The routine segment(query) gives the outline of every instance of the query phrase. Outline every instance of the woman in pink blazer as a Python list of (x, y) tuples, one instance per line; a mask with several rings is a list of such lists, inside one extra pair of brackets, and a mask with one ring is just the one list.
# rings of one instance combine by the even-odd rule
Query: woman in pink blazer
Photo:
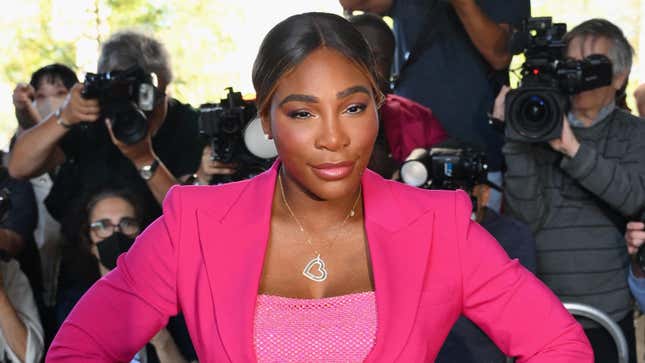
[(432, 362), (453, 323), (461, 313), (479, 325), (507, 355), (517, 357), (519, 362), (593, 362), (592, 352), (581, 328), (546, 287), (516, 261), (511, 261), (494, 239), (470, 219), (471, 202), (463, 192), (427, 191), (384, 180), (366, 168), (377, 131), (377, 108), (382, 98), (377, 86), (373, 57), (361, 35), (341, 17), (316, 12), (292, 16), (274, 27), (263, 41), (252, 74), (265, 134), (274, 139), (280, 158), (268, 172), (246, 181), (211, 187), (174, 187), (165, 199), (162, 216), (141, 234), (132, 248), (119, 258), (117, 268), (94, 285), (70, 314), (50, 348), (47, 362), (128, 361), (171, 317), (182, 310), (200, 362)]

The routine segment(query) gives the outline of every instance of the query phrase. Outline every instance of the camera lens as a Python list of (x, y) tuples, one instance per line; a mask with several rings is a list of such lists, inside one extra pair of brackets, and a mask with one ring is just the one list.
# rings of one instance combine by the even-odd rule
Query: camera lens
[(542, 141), (560, 136), (556, 134), (562, 122), (562, 114), (563, 110), (557, 90), (540, 88), (528, 89), (519, 92), (509, 105), (509, 126), (527, 142)]
[(521, 110), (523, 117), (529, 124), (534, 124), (538, 126), (542, 125), (548, 112), (546, 108), (544, 99), (536, 95), (533, 95), (522, 105)]
[(147, 118), (145, 114), (134, 106), (123, 108), (116, 111), (111, 115), (112, 127), (113, 132), (116, 138), (126, 144), (131, 145), (136, 143), (143, 139), (146, 135), (148, 130), (147, 125)]
[(421, 186), (427, 182), (429, 178), (429, 174), (428, 169), (424, 163), (420, 161), (416, 160), (412, 160), (404, 163), (402, 166), (400, 171), (402, 180), (408, 185), (417, 186)]

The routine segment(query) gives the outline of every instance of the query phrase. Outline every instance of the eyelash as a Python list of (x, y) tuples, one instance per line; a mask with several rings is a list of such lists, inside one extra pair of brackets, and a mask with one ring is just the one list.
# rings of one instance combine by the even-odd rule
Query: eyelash
[(310, 112), (302, 110), (297, 110), (299, 111), (294, 111), (289, 113), (288, 115), (290, 118), (299, 119), (303, 119), (311, 117), (312, 114)]
[(350, 114), (354, 114), (359, 113), (363, 111), (367, 108), (366, 104), (362, 104), (362, 103), (360, 104), (353, 104), (347, 107), (346, 110), (347, 111), (354, 108), (358, 108), (358, 110), (354, 112), (349, 112)]
[[(355, 114), (360, 113), (366, 109), (368, 107), (364, 104), (360, 103), (361, 104), (353, 104), (347, 107), (344, 112), (347, 112), (351, 114)], [(299, 110), (291, 112), (287, 115), (291, 118), (298, 119), (304, 119), (312, 117), (312, 115), (310, 112), (303, 110)], [(350, 110), (355, 109), (357, 110), (352, 111)]]

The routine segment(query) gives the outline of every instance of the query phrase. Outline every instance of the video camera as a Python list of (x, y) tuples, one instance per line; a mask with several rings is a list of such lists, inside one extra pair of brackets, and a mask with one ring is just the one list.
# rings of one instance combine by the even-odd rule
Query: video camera
[(214, 176), (214, 184), (246, 179), (254, 176), (268, 169), (271, 165), (277, 153), (273, 142), (264, 138), (260, 120), (257, 116), (257, 109), (254, 102), (244, 100), (240, 92), (234, 92), (232, 87), (228, 87), (227, 97), (218, 103), (206, 103), (201, 105), (199, 109), (200, 113), (198, 124), (200, 135), (207, 138), (212, 150), (211, 159), (227, 163), (235, 164), (237, 170), (235, 174), (227, 176)]
[(148, 131), (148, 116), (163, 97), (157, 88), (157, 82), (155, 73), (145, 73), (140, 66), (134, 66), (126, 70), (95, 74), (90, 72), (86, 74), (82, 93), (83, 97), (90, 99), (98, 99), (101, 111), (101, 118), (110, 118), (113, 133), (116, 138), (122, 142), (129, 145), (137, 143), (145, 137)]
[(485, 153), (467, 148), (463, 149), (451, 148), (433, 148), (429, 149), (418, 149), (412, 152), (400, 168), (400, 174), (403, 182), (409, 185), (431, 189), (458, 189), (471, 190), (475, 184), (487, 184), (487, 171), (488, 167)]
[(536, 17), (524, 20), (520, 30), (514, 33), (511, 39), (511, 53), (516, 54), (524, 53), (526, 58), (521, 71), (521, 85), (516, 89), (510, 91), (507, 96), (505, 113), (507, 126), (505, 130), (507, 139), (524, 142), (543, 142), (561, 137), (563, 117), (569, 108), (569, 96), (575, 94), (611, 84), (612, 78), (612, 66), (610, 60), (604, 55), (591, 55), (583, 60), (565, 59), (566, 45), (562, 39), (567, 30), (565, 23), (552, 23), (551, 17)]

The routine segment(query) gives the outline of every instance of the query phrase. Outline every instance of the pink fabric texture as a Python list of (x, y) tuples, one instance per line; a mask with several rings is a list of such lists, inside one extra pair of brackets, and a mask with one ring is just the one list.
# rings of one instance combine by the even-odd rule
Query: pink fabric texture
[(366, 292), (320, 299), (300, 299), (266, 295), (258, 295), (254, 327), (254, 339), (258, 363), (289, 362), (363, 362), (373, 347), (376, 339), (377, 319), (375, 296), (373, 292)]

